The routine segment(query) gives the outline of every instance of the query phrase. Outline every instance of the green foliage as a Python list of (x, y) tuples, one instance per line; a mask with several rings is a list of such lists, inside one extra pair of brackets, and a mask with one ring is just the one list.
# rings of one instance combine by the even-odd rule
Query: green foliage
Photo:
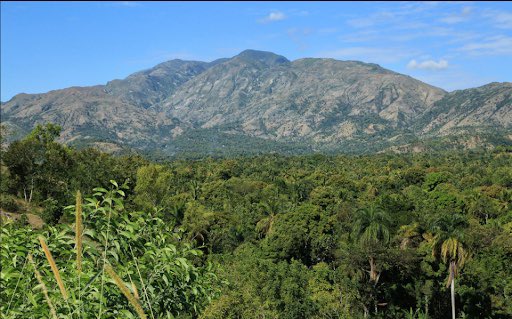
[(44, 124), (46, 125), (37, 124), (33, 131), (24, 139), (30, 141), (35, 141), (44, 145), (48, 145), (54, 142), (59, 136), (61, 132), (62, 128), (58, 125), (50, 123)]
[(73, 164), (72, 159), (67, 149), (54, 141), (60, 131), (60, 127), (49, 124), (44, 127), (39, 124), (24, 140), (12, 142), (3, 156), (3, 161), (9, 171), (10, 187), (13, 193), (21, 197), (30, 203), (34, 198), (37, 202), (49, 197), (64, 199), (66, 192), (66, 179)]
[[(2, 193), (9, 193), (37, 206), (45, 207), (44, 219), (52, 223), (58, 222), (62, 215), (61, 207), (73, 199), (75, 190), (79, 189), (84, 192), (96, 186), (108, 187), (110, 178), (122, 181), (135, 181), (137, 168), (148, 162), (139, 156), (133, 155), (121, 157), (115, 157), (105, 154), (93, 149), (76, 150), (55, 142), (60, 132), (60, 128), (55, 125), (47, 124), (46, 126), (38, 125), (25, 139), (12, 142), (3, 155), (1, 169), (2, 176), (1, 183)], [(55, 202), (49, 205), (48, 198)]]
[(1, 193), (0, 196), (0, 208), (1, 208), (8, 212), (19, 212), (20, 208), (19, 204), (14, 196), (3, 193)]
[[(35, 317), (49, 317), (50, 313), (40, 287), (32, 289), (37, 283), (31, 266), (27, 264), (27, 256), (31, 252), (48, 290), (48, 294), (60, 317), (71, 318), (77, 315), (91, 319), (99, 314), (103, 318), (134, 317), (132, 307), (102, 270), (105, 264), (111, 264), (123, 281), (128, 284), (132, 294), (137, 295), (147, 317), (166, 318), (197, 315), (217, 293), (217, 278), (213, 272), (212, 265), (203, 260), (202, 253), (183, 240), (184, 233), (155, 216), (141, 212), (127, 212), (124, 207), (124, 186), (119, 187), (113, 180), (111, 189), (96, 188), (92, 197), (86, 199), (83, 208), (83, 264), (80, 273), (77, 269), (74, 230), (69, 225), (61, 224), (55, 227), (50, 226), (37, 233), (25, 227), (17, 227), (11, 223), (2, 228), (1, 312), (3, 318)], [(54, 286), (55, 281), (36, 239), (41, 234), (45, 237), (70, 296), (67, 301)], [(69, 206), (70, 213), (74, 206)]]
[[(27, 253), (31, 250), (62, 318), (76, 307), (77, 286), (82, 288), (81, 313), (99, 314), (99, 300), (103, 300), (102, 310), (107, 317), (131, 317), (134, 309), (106, 276), (101, 294), (103, 254), (130, 289), (132, 281), (137, 288), (143, 308), (150, 318), (151, 309), (156, 317), (209, 318), (352, 318), (447, 318), (451, 312), (450, 292), (446, 285), (452, 263), (457, 262), (456, 309), (459, 317), (484, 318), (507, 318), (511, 316), (512, 240), (512, 192), (509, 181), (512, 156), (508, 149), (488, 151), (359, 156), (331, 156), (319, 155), (286, 157), (274, 155), (227, 159), (176, 160), (168, 162), (152, 163), (138, 156), (113, 157), (91, 149), (76, 150), (51, 142), (47, 147), (32, 140), (10, 145), (11, 159), (8, 164), (8, 193), (22, 202), (24, 189), (33, 190), (35, 203), (50, 210), (58, 223), (37, 231), (11, 224), (4, 228), (2, 238), (2, 279), (1, 311), (22, 318), (34, 313), (48, 316), (48, 308), (39, 289), (31, 290), (37, 285), (32, 271), (21, 270)], [(84, 274), (79, 278), (74, 271), (73, 213), (60, 207), (72, 202), (76, 188), (84, 192), (99, 186), (88, 198), (84, 207)], [(69, 306), (61, 301), (55, 282), (35, 238), (38, 233), (44, 234), (72, 297)], [(110, 179), (121, 181), (131, 189), (111, 184)], [(149, 303), (141, 292), (144, 284), (148, 288)], [(31, 155), (24, 157), (17, 148), (27, 150)], [(50, 158), (55, 159), (55, 165), (46, 164)], [(43, 175), (50, 185), (42, 185)], [(12, 295), (11, 309), (7, 310)]]
[(147, 211), (153, 208), (161, 209), (167, 212), (171, 209), (173, 203), (167, 202), (167, 200), (171, 194), (172, 186), (172, 180), (173, 176), (171, 171), (160, 165), (152, 164), (147, 166), (142, 167), (137, 170), (137, 183), (135, 190), (136, 195), (133, 202), (143, 209)]
[(60, 217), (60, 213), (61, 209), (58, 205), (58, 201), (52, 198), (48, 198), (42, 202), (43, 210), (41, 214), (41, 216), (45, 223), (54, 224), (58, 222), (58, 218)]
[(356, 212), (357, 216), (354, 224), (354, 228), (353, 232), (354, 236), (359, 242), (361, 246), (371, 249), (371, 247), (381, 244), (386, 245), (390, 240), (389, 226), (391, 222), (389, 215), (377, 206), (369, 206), (369, 207), (360, 209)]

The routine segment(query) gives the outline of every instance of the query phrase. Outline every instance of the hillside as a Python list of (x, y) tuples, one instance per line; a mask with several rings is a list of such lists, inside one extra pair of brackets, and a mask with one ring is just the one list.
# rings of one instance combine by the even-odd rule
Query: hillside
[[(53, 122), (63, 126), (62, 142), (78, 145), (102, 145), (108, 149), (133, 148), (149, 152), (157, 151), (169, 155), (188, 153), (202, 154), (253, 153), (259, 151), (289, 153), (298, 148), (297, 154), (311, 149), (326, 152), (366, 153), (392, 149), (416, 143), (428, 147), (429, 140), (442, 137), (450, 143), (450, 136), (476, 137), (490, 143), (511, 143), (510, 129), (512, 124), (512, 83), (493, 83), (477, 88), (458, 91), (449, 93), (405, 75), (400, 74), (370, 63), (307, 58), (290, 61), (282, 56), (269, 52), (246, 50), (231, 58), (207, 62), (174, 60), (162, 63), (148, 70), (135, 73), (122, 80), (113, 80), (104, 85), (89, 87), (74, 87), (41, 94), (19, 94), (2, 105), (2, 121), (19, 137), (27, 133), (38, 123)], [(206, 150), (202, 146), (209, 140), (215, 140)]]

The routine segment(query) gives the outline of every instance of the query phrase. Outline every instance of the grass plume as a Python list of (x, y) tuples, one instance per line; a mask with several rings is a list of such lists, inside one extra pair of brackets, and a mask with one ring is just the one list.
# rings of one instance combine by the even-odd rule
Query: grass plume
[(35, 274), (37, 280), (40, 285), (46, 301), (50, 309), (50, 314), (51, 312), (53, 319), (57, 319), (57, 316), (56, 311), (50, 299), (48, 294), (48, 290), (42, 279), (42, 277), (36, 266), (31, 254), (29, 252), (28, 257), (28, 259), (31, 264), (33, 267)]
[(76, 198), (76, 206), (75, 213), (76, 217), (75, 228), (75, 233), (76, 253), (76, 257), (77, 269), (79, 275), (82, 270), (82, 235), (83, 231), (82, 214), (82, 199), (80, 191), (77, 191)]
[(132, 289), (134, 292), (134, 296), (138, 301), (140, 298), (140, 297), (137, 290), (136, 286), (133, 282), (132, 280), (131, 285), (132, 285)]
[(124, 282), (122, 280), (115, 272), (111, 266), (107, 264), (105, 267), (106, 272), (107, 272), (121, 291), (132, 305), (135, 309), (135, 310), (141, 319), (145, 319), (147, 318), (141, 306), (138, 301), (126, 286)]
[(130, 251), (136, 267), (139, 277), (143, 293), (149, 309), (150, 310), (150, 314), (152, 319), (155, 319), (152, 308), (151, 303), (148, 296), (145, 284), (144, 283), (138, 264), (136, 257), (134, 255), (131, 245), (129, 244)]
[(68, 298), (67, 292), (65, 288), (64, 284), (61, 278), (60, 273), (58, 269), (51, 253), (46, 243), (44, 238), (41, 236), (38, 237), (42, 248), (44, 252), (52, 270), (54, 276), (57, 282), (62, 295), (65, 300), (69, 299)]

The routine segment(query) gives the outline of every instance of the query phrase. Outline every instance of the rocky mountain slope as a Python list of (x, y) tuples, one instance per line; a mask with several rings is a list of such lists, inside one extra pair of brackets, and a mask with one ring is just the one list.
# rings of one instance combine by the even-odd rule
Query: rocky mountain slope
[(135, 73), (122, 80), (115, 80), (93, 87), (76, 87), (39, 94), (19, 94), (1, 105), (2, 122), (21, 135), (29, 131), (36, 123), (53, 122), (63, 126), (62, 141), (81, 145), (102, 142), (170, 155), (186, 152), (199, 154), (236, 153), (274, 151), (290, 153), (316, 150), (325, 151), (360, 152), (379, 151), (441, 136), (481, 133), (490, 134), (501, 141), (510, 141), (512, 125), (512, 83), (493, 83), (477, 88), (449, 93), (407, 76), (390, 71), (377, 65), (353, 61), (308, 58), (292, 61), (270, 52), (247, 50), (232, 58), (207, 62), (173, 60), (158, 65), (151, 69)]
[(455, 91), (446, 95), (432, 106), (421, 118), (418, 123), (421, 128), (421, 133), (430, 133), (446, 135), (458, 130), (493, 129), (499, 129), (501, 128), (510, 129), (512, 125), (512, 83), (491, 83), (480, 87), (463, 90)]

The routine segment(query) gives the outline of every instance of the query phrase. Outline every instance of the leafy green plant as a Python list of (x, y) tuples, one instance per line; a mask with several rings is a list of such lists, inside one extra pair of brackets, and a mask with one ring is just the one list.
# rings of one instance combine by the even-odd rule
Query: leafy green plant
[[(75, 215), (75, 225), (48, 226), (38, 233), (25, 227), (17, 227), (8, 222), (2, 229), (2, 257), (0, 309), (3, 318), (38, 317), (52, 317), (67, 318), (120, 318), (134, 318), (133, 310), (142, 319), (145, 313), (149, 318), (172, 318), (182, 315), (197, 315), (217, 293), (217, 280), (211, 264), (205, 264), (202, 259), (202, 252), (194, 248), (184, 240), (183, 231), (157, 217), (141, 212), (127, 212), (124, 208), (125, 185), (118, 185), (114, 180), (110, 189), (96, 188), (92, 197), (86, 198), (83, 206), (77, 194), (77, 204), (66, 208), (68, 212)], [(77, 212), (82, 214), (81, 218), (77, 216)]]

